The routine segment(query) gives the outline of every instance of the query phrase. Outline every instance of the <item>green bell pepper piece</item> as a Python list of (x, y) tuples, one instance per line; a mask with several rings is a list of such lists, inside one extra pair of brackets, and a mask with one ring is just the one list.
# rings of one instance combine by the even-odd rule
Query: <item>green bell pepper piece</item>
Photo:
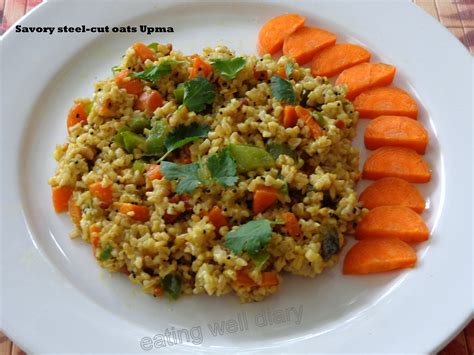
[(144, 137), (130, 131), (125, 131), (121, 133), (121, 134), (123, 138), (123, 141), (125, 149), (128, 153), (132, 153), (135, 148), (139, 146), (144, 146), (146, 141)]
[(150, 128), (151, 124), (150, 120), (146, 118), (142, 115), (138, 115), (133, 117), (128, 125), (130, 128), (130, 130), (137, 133), (137, 132), (141, 133), (146, 128)]
[(145, 169), (145, 162), (142, 160), (135, 160), (132, 166), (132, 170), (134, 171), (138, 171), (139, 173), (143, 173)]
[(178, 104), (182, 104), (184, 99), (184, 86), (182, 83), (177, 86), (177, 87), (173, 92), (173, 93)]
[(165, 139), (169, 129), (168, 123), (167, 123), (166, 119), (161, 119), (154, 124), (146, 140), (144, 156), (161, 156), (166, 152), (166, 148), (164, 144)]
[(237, 167), (240, 172), (246, 172), (262, 168), (266, 169), (270, 168), (274, 166), (275, 162), (271, 154), (270, 154), (265, 150), (256, 146), (235, 144), (230, 144), (229, 147), (231, 154), (237, 163)]

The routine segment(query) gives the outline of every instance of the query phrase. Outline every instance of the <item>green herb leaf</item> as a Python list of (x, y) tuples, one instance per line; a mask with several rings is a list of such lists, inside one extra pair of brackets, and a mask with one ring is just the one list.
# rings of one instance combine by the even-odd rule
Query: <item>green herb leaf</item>
[(164, 291), (167, 296), (175, 300), (178, 299), (181, 294), (181, 280), (179, 276), (174, 274), (168, 274), (162, 279), (161, 280), (161, 287)]
[(207, 167), (209, 171), (211, 178), (221, 185), (226, 186), (231, 186), (235, 184), (238, 180), (237, 171), (237, 166), (235, 161), (232, 157), (228, 148), (225, 148), (217, 153), (210, 156), (207, 161)]
[(250, 254), (255, 254), (267, 247), (271, 239), (272, 232), (271, 221), (264, 219), (254, 220), (242, 225), (237, 229), (228, 233), (225, 238), (225, 246), (231, 250), (235, 254), (239, 254), (243, 252), (247, 252)]
[(183, 124), (176, 127), (173, 131), (169, 133), (164, 142), (167, 149), (170, 151), (180, 148), (185, 145), (198, 139), (207, 137), (210, 130), (210, 126), (206, 124), (200, 125), (194, 121), (192, 124), (188, 125)]
[(272, 76), (270, 85), (273, 95), (277, 100), (291, 104), (296, 103), (296, 97), (292, 85), (289, 81), (282, 78), (278, 75)]
[(156, 82), (161, 77), (171, 73), (172, 69), (171, 64), (178, 64), (183, 63), (183, 61), (169, 60), (165, 60), (158, 64), (147, 67), (144, 71), (133, 73), (133, 72), (129, 74), (129, 77), (136, 78), (152, 82)]
[(251, 257), (255, 264), (256, 268), (260, 269), (265, 263), (268, 259), (269, 259), (270, 255), (266, 250), (262, 250), (256, 253), (249, 253), (250, 258)]
[(211, 64), (215, 70), (221, 74), (225, 79), (229, 80), (233, 80), (241, 70), (245, 67), (246, 63), (245, 58), (241, 57), (230, 59), (211, 59)]
[(110, 246), (108, 244), (104, 246), (104, 247), (101, 251), (99, 255), (100, 260), (104, 261), (109, 259), (112, 255), (112, 250)]
[(292, 74), (294, 69), (293, 64), (294, 63), (287, 63), (285, 66), (285, 71), (286, 77), (289, 79), (290, 78)]
[(164, 175), (167, 180), (179, 180), (176, 189), (176, 193), (181, 194), (192, 193), (198, 186), (202, 184), (201, 180), (199, 176), (199, 166), (197, 163), (185, 164), (177, 164), (165, 161), (160, 162), (160, 172)]
[(154, 42), (151, 43), (147, 45), (149, 46), (146, 46), (156, 51), (159, 44), (160, 43)]
[(288, 156), (296, 160), (298, 156), (297, 153), (290, 148), (289, 145), (285, 144), (269, 143), (266, 147), (267, 152), (271, 154), (273, 158), (273, 159), (277, 160), (279, 156), (283, 154)]
[(184, 94), (183, 103), (189, 110), (197, 113), (205, 110), (207, 104), (211, 104), (214, 100), (216, 96), (216, 89), (215, 85), (211, 83), (205, 78), (201, 76), (195, 78), (184, 83)]

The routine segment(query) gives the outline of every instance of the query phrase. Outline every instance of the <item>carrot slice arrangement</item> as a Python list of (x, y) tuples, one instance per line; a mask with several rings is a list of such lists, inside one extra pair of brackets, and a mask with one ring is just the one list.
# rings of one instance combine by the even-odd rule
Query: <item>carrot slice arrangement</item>
[(283, 44), (283, 53), (284, 55), (293, 57), (300, 65), (304, 64), (310, 61), (316, 52), (325, 48), (332, 46), (336, 43), (336, 36), (332, 33), (319, 28), (311, 27), (301, 27), (286, 37)]
[(297, 14), (286, 14), (273, 18), (263, 25), (258, 35), (257, 50), (260, 56), (267, 53), (274, 54), (282, 49), (283, 43), (286, 37), (304, 25), (306, 19), (302, 16)]
[(374, 152), (366, 161), (363, 168), (363, 178), (371, 180), (376, 180), (385, 177), (398, 177), (414, 183), (423, 183), (428, 182), (431, 178), (431, 172), (427, 163), (413, 149), (398, 147), (381, 147)]
[(383, 87), (370, 89), (362, 93), (354, 99), (353, 103), (361, 118), (375, 118), (384, 115), (394, 115), (410, 117), (416, 119), (418, 114), (418, 109), (416, 101), (406, 92), (401, 89), (393, 87)]
[(358, 223), (355, 233), (357, 239), (363, 239), (387, 237), (393, 237), (404, 241), (410, 243), (426, 241), (429, 237), (429, 231), (421, 216), (408, 207), (402, 206), (381, 206), (370, 210), (368, 214)]
[(365, 146), (369, 149), (376, 149), (382, 146), (398, 146), (412, 148), (420, 154), (424, 154), (429, 140), (427, 131), (419, 122), (408, 117), (400, 116), (380, 116), (369, 123), (364, 134), (364, 140)]
[(371, 57), (371, 53), (363, 47), (354, 44), (346, 43), (341, 43), (322, 50), (315, 55), (311, 67), (311, 73), (315, 76), (321, 76), (332, 77), (353, 66), (369, 61)]
[(414, 185), (400, 178), (394, 177), (386, 177), (375, 182), (369, 186), (360, 194), (359, 201), (363, 203), (363, 206), (369, 210), (380, 206), (404, 206), (410, 208), (418, 213), (422, 213), (425, 208), (425, 201), (422, 195)]
[(355, 244), (349, 251), (344, 260), (343, 271), (344, 274), (365, 274), (389, 271), (398, 269), (407, 268), (415, 266), (417, 259), (416, 253), (409, 244), (401, 240), (394, 238), (379, 238), (375, 239), (369, 239), (363, 240)]
[(396, 68), (392, 65), (381, 63), (362, 63), (345, 70), (339, 75), (336, 81), (336, 85), (347, 84), (348, 88), (346, 98), (352, 99), (364, 91), (371, 88), (385, 86), (389, 85), (392, 82), (396, 72)]

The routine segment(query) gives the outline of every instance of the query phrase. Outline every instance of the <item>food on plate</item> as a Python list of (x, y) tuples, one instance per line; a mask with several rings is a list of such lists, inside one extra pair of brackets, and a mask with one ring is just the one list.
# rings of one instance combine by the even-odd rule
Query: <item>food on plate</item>
[(377, 148), (367, 159), (364, 164), (363, 171), (363, 178), (371, 180), (375, 180), (386, 177), (398, 177), (414, 183), (425, 183), (431, 180), (431, 169), (423, 158), (413, 149), (401, 147), (387, 147)]
[[(284, 56), (275, 61), (268, 53), (261, 58), (250, 55), (239, 56), (222, 46), (189, 56), (172, 49), (172, 45), (136, 43), (126, 51), (121, 63), (112, 69), (113, 77), (96, 82), (92, 98), (77, 99), (71, 111), (78, 114), (77, 120), (68, 120), (68, 144), (57, 146), (54, 155), (59, 165), (50, 180), (56, 212), (68, 211), (74, 226), (71, 235), (88, 241), (99, 264), (108, 270), (127, 274), (130, 280), (141, 285), (145, 292), (155, 296), (166, 295), (174, 299), (183, 294), (221, 295), (235, 292), (242, 302), (257, 301), (277, 292), (286, 272), (312, 278), (336, 263), (346, 234), (352, 232), (362, 216), (354, 189), (361, 175), (358, 169), (359, 151), (352, 146), (358, 116), (351, 102), (344, 98), (345, 88), (331, 85), (327, 79), (311, 77), (309, 69), (300, 67), (293, 59)], [(269, 22), (261, 32), (260, 43), (267, 53), (278, 50), (287, 32), (303, 26), (304, 18), (298, 15), (285, 15)]]
[(332, 46), (336, 43), (336, 36), (332, 33), (322, 29), (313, 27), (301, 27), (286, 37), (283, 44), (283, 54), (286, 56), (290, 56), (295, 59), (297, 63), (301, 65), (311, 61), (315, 53), (325, 48)]
[(406, 268), (410, 268), (415, 266), (417, 259), (416, 253), (410, 245), (400, 239), (383, 237), (384, 238), (377, 238), (361, 240), (351, 247), (344, 260), (343, 269), (343, 273), (347, 275), (356, 274), (365, 274), (383, 272)]
[(373, 150), (383, 146), (397, 146), (411, 148), (420, 154), (424, 154), (429, 140), (428, 133), (421, 123), (408, 117), (400, 116), (379, 116), (370, 122), (366, 128), (364, 134), (364, 141), (366, 148)]
[(416, 101), (405, 91), (399, 88), (393, 87), (378, 87), (363, 92), (354, 99), (354, 105), (361, 118), (374, 118), (385, 115), (406, 116), (416, 119), (418, 115), (418, 109)]
[(303, 16), (296, 14), (285, 14), (273, 18), (263, 25), (258, 35), (257, 48), (259, 55), (270, 54), (274, 54), (282, 49), (285, 38), (298, 29), (304, 26), (305, 20)]
[(394, 177), (386, 177), (374, 182), (366, 188), (359, 196), (359, 200), (363, 205), (364, 208), (371, 209), (381, 206), (404, 206), (410, 208), (418, 213), (422, 213), (425, 208), (425, 201), (422, 195), (416, 186), (400, 178)]
[(348, 86), (346, 97), (352, 99), (364, 91), (372, 88), (390, 85), (396, 73), (396, 68), (391, 65), (383, 63), (362, 63), (349, 68), (340, 73), (336, 81), (336, 85), (345, 84)]
[(361, 46), (349, 43), (340, 43), (317, 52), (313, 59), (311, 66), (311, 71), (314, 76), (322, 76), (331, 77), (340, 73), (344, 70), (359, 64), (370, 61), (371, 53)]
[(390, 237), (397, 238), (406, 242), (410, 243), (426, 241), (429, 237), (429, 231), (421, 216), (408, 207), (402, 206), (380, 206), (371, 209), (357, 225), (355, 234), (357, 239), (366, 239), (386, 237)]

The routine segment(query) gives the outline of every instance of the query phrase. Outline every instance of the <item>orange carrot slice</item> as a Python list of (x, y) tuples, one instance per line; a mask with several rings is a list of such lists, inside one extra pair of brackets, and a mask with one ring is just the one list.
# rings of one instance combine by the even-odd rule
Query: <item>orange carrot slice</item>
[(421, 216), (408, 207), (402, 206), (380, 206), (372, 209), (369, 212), (358, 224), (355, 231), (355, 235), (358, 240), (363, 239), (389, 237), (400, 239), (408, 243), (422, 242), (428, 240), (429, 236), (429, 231)]
[(115, 80), (116, 83), (120, 88), (124, 89), (130, 94), (139, 96), (143, 91), (143, 85), (140, 80), (136, 78), (132, 78), (128, 77), (130, 71), (126, 69), (121, 71), (116, 75)]
[(82, 217), (82, 211), (78, 204), (72, 199), (70, 199), (68, 205), (68, 212), (71, 219), (74, 224), (79, 225), (81, 221)]
[(90, 242), (92, 246), (93, 255), (95, 256), (96, 254), (96, 250), (100, 240), (100, 236), (99, 233), (101, 232), (101, 228), (99, 226), (95, 225), (91, 225), (90, 227), (89, 225), (89, 234)]
[(340, 43), (322, 50), (315, 55), (312, 62), (311, 71), (314, 76), (322, 76), (331, 77), (340, 73), (344, 70), (359, 64), (370, 61), (371, 53), (364, 48), (355, 44), (345, 43)]
[(207, 78), (212, 72), (213, 69), (211, 65), (206, 62), (198, 56), (194, 56), (194, 59), (192, 68), (190, 68), (190, 72), (189, 79), (192, 79), (200, 75)]
[(261, 281), (259, 285), (266, 288), (276, 286), (279, 284), (278, 273), (275, 271), (270, 271), (266, 272), (262, 272), (262, 277)]
[(418, 114), (418, 109), (416, 101), (406, 92), (401, 89), (393, 87), (383, 87), (370, 89), (362, 93), (354, 99), (353, 103), (361, 118), (375, 118), (384, 115), (393, 115), (410, 117), (416, 119)]
[(382, 146), (398, 146), (412, 148), (420, 154), (424, 154), (429, 140), (427, 131), (419, 122), (408, 117), (402, 116), (379, 116), (369, 123), (364, 133), (364, 142), (367, 149), (376, 149)]
[(316, 52), (328, 47), (333, 46), (336, 42), (336, 36), (332, 33), (319, 28), (309, 27), (301, 27), (286, 37), (283, 44), (283, 53), (284, 55), (293, 57), (300, 65), (304, 64), (310, 61)]
[(378, 238), (376, 239), (368, 239), (360, 241), (351, 248), (345, 258), (343, 268), (343, 274), (365, 274), (383, 272), (405, 268), (414, 267), (417, 261), (417, 257), (415, 252), (410, 245), (403, 241), (395, 238)]
[(67, 121), (67, 126), (68, 130), (75, 125), (79, 123), (83, 124), (87, 123), (87, 114), (82, 104), (80, 103), (76, 103), (70, 110), (68, 114)]
[(261, 213), (275, 203), (278, 199), (278, 191), (273, 188), (265, 186), (259, 186), (255, 191), (253, 195), (253, 213), (257, 214)]
[(283, 121), (283, 126), (286, 128), (294, 127), (296, 125), (298, 117), (295, 110), (295, 107), (290, 105), (286, 105), (284, 108), (283, 116), (282, 123)]
[(376, 180), (385, 177), (398, 177), (414, 183), (423, 183), (428, 182), (431, 178), (431, 172), (429, 167), (422, 157), (413, 150), (408, 148), (398, 147), (381, 147), (374, 152), (365, 162), (363, 170), (363, 178), (372, 180)]
[(147, 176), (150, 181), (156, 180), (157, 179), (159, 180), (163, 178), (163, 176), (160, 170), (160, 166), (156, 164), (152, 164), (148, 169), (145, 175)]
[(52, 196), (53, 206), (54, 208), (56, 213), (60, 213), (64, 212), (68, 210), (68, 204), (73, 192), (73, 188), (65, 186), (61, 187), (59, 186), (55, 186), (57, 187), (52, 187)]
[(154, 90), (150, 92), (144, 92), (139, 96), (135, 102), (134, 108), (138, 110), (143, 111), (149, 115), (153, 113), (157, 108), (162, 106), (164, 101), (162, 97), (158, 91)]
[(386, 177), (375, 182), (370, 185), (360, 194), (359, 201), (363, 203), (363, 208), (372, 209), (381, 206), (404, 206), (410, 208), (416, 212), (422, 213), (425, 207), (425, 201), (422, 195), (414, 185), (400, 178), (394, 177)]
[(103, 187), (101, 182), (97, 182), (89, 185), (89, 190), (93, 196), (97, 197), (100, 200), (105, 203), (109, 205), (113, 202), (113, 195), (112, 188), (111, 186)]
[(145, 44), (137, 42), (133, 44), (133, 48), (138, 57), (144, 62), (148, 59), (152, 61), (156, 61), (156, 56), (152, 49), (146, 46)]
[(389, 85), (393, 80), (396, 70), (394, 66), (382, 63), (362, 63), (345, 70), (339, 75), (336, 81), (336, 85), (347, 84), (348, 88), (346, 96), (347, 99), (351, 100), (362, 92), (371, 88), (385, 86)]
[(214, 206), (207, 214), (208, 217), (210, 221), (214, 226), (217, 232), (220, 228), (224, 226), (228, 226), (228, 222), (227, 218), (223, 215), (221, 210), (218, 206)]
[(240, 286), (251, 287), (256, 286), (256, 282), (251, 278), (245, 270), (237, 270), (236, 273), (236, 283)]
[(294, 238), (298, 237), (301, 233), (301, 227), (298, 220), (295, 215), (291, 212), (287, 212), (282, 215), (282, 216), (284, 223), (284, 225), (289, 235)]
[(305, 19), (303, 16), (296, 14), (286, 14), (273, 18), (263, 25), (258, 35), (257, 48), (258, 53), (262, 56), (267, 53), (274, 54), (282, 49), (284, 39), (289, 35), (304, 25)]
[(317, 138), (323, 135), (323, 130), (315, 120), (313, 116), (310, 111), (298, 105), (295, 109), (298, 118), (301, 118), (310, 129), (312, 133), (313, 138)]
[(130, 203), (119, 203), (115, 204), (117, 205), (119, 212), (126, 215), (132, 219), (139, 221), (144, 222), (148, 221), (150, 217), (150, 213), (149, 209), (145, 206), (132, 204)]

